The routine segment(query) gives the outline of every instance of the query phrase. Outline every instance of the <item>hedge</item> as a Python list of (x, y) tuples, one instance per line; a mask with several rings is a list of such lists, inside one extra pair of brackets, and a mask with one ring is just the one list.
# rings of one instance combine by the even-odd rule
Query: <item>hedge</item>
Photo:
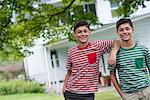
[(33, 81), (18, 80), (11, 80), (7, 81), (0, 81), (0, 95), (16, 94), (23, 93), (43, 93), (44, 91), (44, 87), (40, 84), (37, 83)]

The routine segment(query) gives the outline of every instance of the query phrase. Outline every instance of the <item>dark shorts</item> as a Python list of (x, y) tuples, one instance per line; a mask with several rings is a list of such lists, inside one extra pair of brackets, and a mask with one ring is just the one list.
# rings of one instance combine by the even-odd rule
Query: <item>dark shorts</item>
[(72, 92), (66, 91), (64, 94), (65, 100), (94, 100), (94, 96), (95, 98), (94, 93), (82, 94), (70, 93)]

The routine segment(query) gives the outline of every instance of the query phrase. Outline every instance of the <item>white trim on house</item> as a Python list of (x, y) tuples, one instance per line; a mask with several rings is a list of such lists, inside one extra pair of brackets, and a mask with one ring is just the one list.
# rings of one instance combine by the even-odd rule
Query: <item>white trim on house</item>
[[(45, 65), (46, 73), (47, 73), (46, 78), (46, 83), (47, 89), (49, 89), (51, 88), (51, 80), (52, 80), (50, 76), (51, 76), (50, 73), (51, 68), (50, 64), (51, 64), (50, 60), (47, 59), (51, 57), (48, 57), (51, 55), (49, 53), (51, 52), (47, 52), (50, 50), (47, 50), (46, 46), (44, 49), (44, 53), (45, 59), (44, 59), (46, 63)], [(49, 90), (47, 90), (47, 91), (48, 91)]]

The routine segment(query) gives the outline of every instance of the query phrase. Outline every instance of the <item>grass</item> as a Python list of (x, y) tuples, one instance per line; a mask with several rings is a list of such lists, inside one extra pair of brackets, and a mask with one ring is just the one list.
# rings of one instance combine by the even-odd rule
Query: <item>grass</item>
[[(40, 93), (35, 93), (37, 94), (22, 94), (8, 95), (0, 96), (0, 100), (64, 100), (63, 96), (58, 96), (53, 93), (49, 95)], [(115, 92), (99, 92), (101, 93), (96, 93), (95, 98), (95, 100), (120, 100), (120, 99)]]
[(121, 99), (116, 92), (111, 91), (109, 92), (100, 92), (96, 93), (95, 98), (95, 100), (120, 100)]

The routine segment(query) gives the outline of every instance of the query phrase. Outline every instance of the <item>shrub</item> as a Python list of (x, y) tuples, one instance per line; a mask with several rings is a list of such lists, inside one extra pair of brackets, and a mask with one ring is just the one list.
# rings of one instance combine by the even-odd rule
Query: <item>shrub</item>
[(29, 81), (19, 80), (10, 80), (8, 81), (1, 81), (0, 84), (0, 95), (16, 94), (21, 93), (43, 93), (44, 91), (44, 87), (41, 85), (33, 81)]
[(11, 74), (9, 73), (5, 73), (7, 72), (0, 71), (0, 80), (8, 80), (11, 76)]

